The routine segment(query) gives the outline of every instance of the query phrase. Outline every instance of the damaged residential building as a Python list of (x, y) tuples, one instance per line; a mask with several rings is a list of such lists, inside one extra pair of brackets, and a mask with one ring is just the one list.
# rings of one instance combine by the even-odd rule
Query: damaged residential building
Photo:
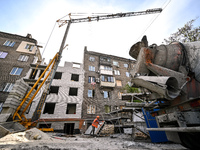
[(40, 60), (41, 60), (41, 56), (40, 54), (39, 47), (36, 40), (32, 38), (31, 34), (27, 34), (27, 36), (21, 36), (19, 35), (2, 32), (0, 32), (0, 78), (1, 76), (0, 85), (0, 113), (1, 111), (4, 103), (9, 93), (12, 89), (14, 84), (15, 84), (15, 81), (25, 76), (27, 72), (28, 72), (30, 68), (30, 64), (33, 63), (35, 57), (36, 57)]
[(85, 47), (84, 54), (84, 65), (85, 75), (84, 90), (83, 97), (82, 114), (82, 118), (85, 120), (83, 128), (86, 130), (98, 114), (100, 116), (100, 120), (108, 120), (112, 117), (108, 114), (112, 111), (121, 109), (125, 107), (125, 101), (122, 100), (122, 95), (124, 91), (124, 88), (128, 83), (129, 85), (131, 80), (130, 75), (130, 70), (133, 69), (135, 62), (134, 60), (124, 58), (116, 56), (99, 53), (87, 50), (87, 47)]
[[(53, 128), (55, 132), (59, 132), (72, 135), (72, 134), (79, 133), (83, 122), (81, 118), (81, 114), (83, 95), (83, 90), (84, 74), (83, 65), (79, 63), (65, 62), (64, 66), (58, 66), (48, 94), (42, 110), (41, 115), (37, 127), (42, 128)], [(29, 86), (33, 86), (36, 81), (40, 76), (45, 69), (47, 65), (41, 65), (31, 64), (31, 68), (24, 79), (25, 82), (29, 84)], [(31, 105), (29, 110), (25, 116), (30, 119), (32, 116), (41, 97), (42, 93), (44, 89), (44, 85), (40, 90), (37, 95), (34, 99)], [(47, 71), (42, 79), (47, 75), (49, 71)], [(39, 83), (36, 89), (41, 84)]]

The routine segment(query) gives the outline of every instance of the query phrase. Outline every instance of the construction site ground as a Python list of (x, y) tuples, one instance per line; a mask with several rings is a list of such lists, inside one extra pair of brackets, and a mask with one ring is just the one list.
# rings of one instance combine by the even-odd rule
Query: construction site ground
[(132, 135), (124, 134), (116, 134), (105, 136), (99, 136), (95, 137), (88, 135), (83, 135), (81, 134), (70, 136), (65, 135), (51, 132), (47, 133), (45, 133), (35, 128), (22, 132), (20, 132), (6, 135), (0, 139), (0, 150), (55, 150), (79, 150), (92, 149), (90, 150), (97, 149), (109, 150), (112, 149), (130, 149), (141, 150), (145, 149), (152, 150), (186, 150), (186, 148), (185, 148), (179, 144), (169, 143), (151, 143), (150, 139), (136, 140), (135, 142), (131, 136)]

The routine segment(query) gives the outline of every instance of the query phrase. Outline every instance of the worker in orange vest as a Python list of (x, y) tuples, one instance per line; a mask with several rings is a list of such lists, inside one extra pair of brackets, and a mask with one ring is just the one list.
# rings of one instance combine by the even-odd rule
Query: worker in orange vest
[[(92, 130), (90, 134), (90, 136), (92, 132), (94, 137), (95, 128), (99, 127), (98, 126), (99, 123), (100, 125), (99, 116), (97, 116), (96, 119), (95, 118), (92, 124)], [(100, 126), (102, 126), (101, 124)]]

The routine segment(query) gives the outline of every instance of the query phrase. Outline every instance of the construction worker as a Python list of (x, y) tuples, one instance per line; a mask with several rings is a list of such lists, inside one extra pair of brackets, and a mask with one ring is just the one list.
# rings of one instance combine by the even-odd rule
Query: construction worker
[[(99, 127), (98, 126), (99, 123), (100, 125), (99, 116), (97, 116), (94, 120), (92, 124), (92, 130), (90, 134), (90, 136), (92, 132), (93, 134), (94, 137), (95, 128)], [(102, 126), (101, 124), (100, 126)]]

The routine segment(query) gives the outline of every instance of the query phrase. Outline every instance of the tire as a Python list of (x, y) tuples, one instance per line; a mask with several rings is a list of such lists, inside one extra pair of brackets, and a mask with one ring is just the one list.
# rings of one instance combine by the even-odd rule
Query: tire
[(196, 133), (192, 132), (191, 133), (187, 132), (179, 132), (178, 135), (179, 133), (179, 137), (181, 141), (181, 145), (183, 145), (183, 146), (192, 150), (200, 149), (200, 143), (199, 136), (200, 138), (200, 133)]

